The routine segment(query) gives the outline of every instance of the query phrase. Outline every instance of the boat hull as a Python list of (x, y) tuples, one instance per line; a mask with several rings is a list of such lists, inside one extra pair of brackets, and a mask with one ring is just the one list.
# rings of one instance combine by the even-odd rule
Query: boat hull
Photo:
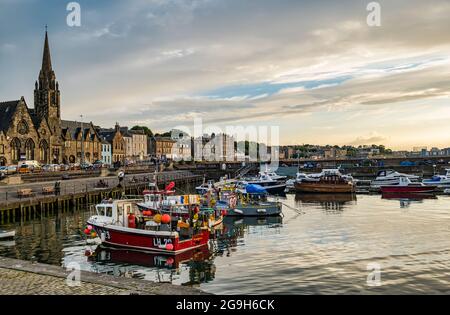
[(279, 184), (281, 185), (269, 186), (264, 187), (268, 194), (275, 195), (279, 195), (285, 193), (287, 186), (286, 184)]
[(422, 183), (428, 186), (435, 186), (443, 188), (450, 188), (450, 182), (449, 180), (441, 181), (426, 180), (422, 181)]
[(10, 239), (15, 237), (15, 230), (11, 231), (0, 231), (0, 239)]
[(251, 216), (255, 217), (268, 216), (276, 216), (280, 215), (282, 211), (281, 206), (282, 205), (276, 204), (272, 205), (268, 205), (248, 206), (237, 206), (236, 208), (227, 210), (227, 216)]
[(307, 193), (355, 193), (355, 186), (352, 184), (343, 183), (345, 184), (337, 183), (338, 184), (331, 183), (309, 182), (302, 181), (295, 183), (295, 188), (296, 192)]
[[(189, 250), (203, 246), (208, 243), (209, 237), (209, 231), (206, 229), (200, 230), (200, 232), (191, 238), (184, 240), (179, 239), (178, 233), (170, 232), (155, 232), (136, 229), (125, 228), (113, 225), (107, 225), (101, 226), (89, 221), (87, 223), (92, 226), (96, 233), (100, 236), (102, 243), (108, 245), (152, 252), (156, 252), (168, 254), (177, 254)], [(172, 244), (172, 248), (168, 249), (167, 244)]]
[(191, 259), (202, 260), (206, 258), (210, 255), (209, 249), (207, 244), (198, 248), (188, 250), (174, 256), (161, 253), (153, 253), (142, 251), (112, 246), (101, 245), (96, 248), (95, 255), (89, 256), (88, 260), (106, 263), (137, 265), (149, 267), (154, 267), (172, 269), (178, 269), (181, 263), (191, 260)]
[(285, 193), (287, 186), (288, 185), (284, 182), (274, 181), (270, 182), (258, 181), (249, 181), (248, 184), (254, 185), (258, 185), (264, 188), (267, 192), (268, 193), (272, 195), (276, 195)]
[(423, 193), (430, 193), (435, 192), (436, 188), (436, 186), (383, 186), (382, 188), (381, 186), (381, 191), (383, 194), (396, 193), (410, 193), (414, 194)]

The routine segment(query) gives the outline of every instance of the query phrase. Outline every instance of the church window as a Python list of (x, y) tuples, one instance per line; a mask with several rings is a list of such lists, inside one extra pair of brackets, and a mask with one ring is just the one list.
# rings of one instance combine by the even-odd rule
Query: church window
[(27, 122), (25, 120), (21, 120), (18, 125), (17, 129), (18, 133), (22, 135), (27, 134), (29, 130)]
[(21, 147), (21, 143), (19, 139), (15, 138), (14, 138), (11, 143), (11, 157), (12, 161), (18, 161), (20, 158)]
[(35, 144), (33, 140), (32, 139), (28, 139), (25, 144), (26, 154), (26, 159), (29, 160), (34, 160), (34, 156)]

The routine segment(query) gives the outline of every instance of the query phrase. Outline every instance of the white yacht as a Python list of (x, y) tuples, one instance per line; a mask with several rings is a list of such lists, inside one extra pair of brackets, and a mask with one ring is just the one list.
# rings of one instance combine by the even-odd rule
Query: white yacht
[(431, 179), (427, 179), (422, 181), (425, 185), (431, 185), (440, 187), (444, 187), (449, 188), (450, 186), (450, 169), (446, 169), (446, 174), (444, 175), (434, 175)]
[(377, 173), (377, 175), (376, 179), (372, 181), (370, 185), (370, 189), (374, 190), (378, 190), (382, 188), (380, 187), (386, 186), (390, 186), (399, 185), (400, 182), (400, 178), (404, 178), (404, 177), (408, 178), (411, 182), (418, 182), (420, 178), (419, 177), (419, 176), (400, 173), (394, 170), (382, 170)]
[(260, 170), (259, 175), (259, 177), (263, 177), (265, 175), (269, 177), (273, 180), (278, 181), (285, 181), (287, 180), (287, 176), (279, 175), (274, 171), (270, 170), (267, 164), (266, 164), (264, 170)]
[(260, 173), (258, 177), (252, 178), (244, 178), (240, 183), (241, 185), (254, 184), (264, 187), (269, 194), (283, 194), (286, 188), (286, 184), (285, 180), (275, 180), (270, 176), (269, 175), (264, 173)]

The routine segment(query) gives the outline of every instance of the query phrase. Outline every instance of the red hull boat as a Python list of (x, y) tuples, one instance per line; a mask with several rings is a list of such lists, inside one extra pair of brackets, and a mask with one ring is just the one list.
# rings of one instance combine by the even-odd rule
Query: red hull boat
[(393, 193), (397, 194), (402, 193), (409, 193), (416, 194), (427, 193), (431, 193), (435, 191), (437, 187), (435, 186), (431, 186), (425, 185), (421, 183), (413, 183), (406, 177), (403, 177), (399, 178), (400, 181), (398, 185), (386, 186), (382, 186), (380, 191), (384, 194), (388, 194)]
[(188, 225), (178, 231), (172, 229), (172, 223), (169, 215), (165, 215), (168, 219), (165, 223), (160, 220), (153, 221), (143, 217), (137, 208), (136, 204), (136, 200), (118, 200), (111, 203), (103, 203), (96, 206), (97, 215), (91, 216), (87, 222), (88, 226), (88, 231), (93, 230), (101, 239), (102, 243), (109, 245), (124, 247), (132, 249), (169, 254), (178, 254), (196, 248), (207, 245), (209, 238), (209, 229), (201, 224), (196, 228), (192, 225)]
[(138, 251), (115, 247), (108, 247), (98, 246), (96, 250), (93, 254), (89, 255), (88, 260), (110, 263), (129, 264), (133, 264), (142, 266), (175, 269), (179, 268), (180, 264), (191, 260), (198, 261), (202, 261), (206, 259), (211, 255), (208, 246), (206, 245), (199, 248), (188, 250), (176, 256), (159, 253), (151, 253), (143, 251)]
[(100, 226), (88, 221), (88, 224), (91, 224), (96, 232), (102, 239), (102, 243), (114, 246), (118, 246), (154, 252), (159, 252), (169, 254), (176, 254), (206, 245), (209, 239), (209, 233), (208, 229), (203, 229), (197, 234), (190, 238), (182, 240), (180, 238), (178, 232), (150, 231), (126, 228), (119, 229), (108, 225), (104, 226)]
[(422, 193), (430, 193), (435, 191), (435, 187), (429, 186), (424, 187), (418, 186), (419, 187), (411, 186), (402, 187), (396, 186), (386, 186), (381, 188), (381, 190), (383, 194), (388, 193), (411, 193), (415, 194)]

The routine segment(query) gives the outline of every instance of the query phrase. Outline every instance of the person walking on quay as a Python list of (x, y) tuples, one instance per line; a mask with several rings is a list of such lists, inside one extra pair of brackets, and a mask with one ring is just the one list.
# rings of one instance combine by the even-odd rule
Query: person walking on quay
[(118, 174), (119, 183), (118, 186), (120, 188), (122, 187), (122, 183), (124, 179), (125, 175), (124, 171), (120, 171)]

